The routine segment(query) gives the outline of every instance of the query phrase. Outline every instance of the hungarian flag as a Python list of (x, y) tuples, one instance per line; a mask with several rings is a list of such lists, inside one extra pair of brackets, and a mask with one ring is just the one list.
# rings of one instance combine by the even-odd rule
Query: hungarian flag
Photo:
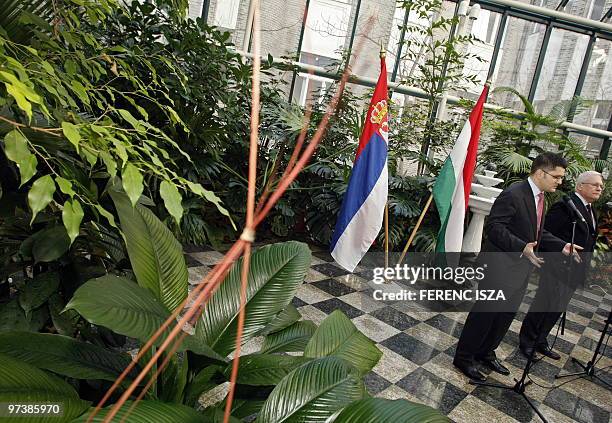
[(433, 190), (434, 199), (438, 210), (441, 222), (441, 228), (438, 236), (436, 252), (461, 252), (465, 215), (467, 210), (472, 180), (475, 168), (484, 105), (489, 87), (486, 84), (476, 104), (458, 137), (452, 150), (445, 162), (436, 180)]
[(368, 250), (376, 238), (382, 226), (384, 211), (388, 195), (388, 179), (387, 158), (388, 136), (388, 105), (387, 74), (384, 56), (381, 60), (381, 71), (367, 114), (363, 132), (361, 136), (349, 182), (335, 228), (330, 248), (332, 256), (339, 265), (352, 272)]

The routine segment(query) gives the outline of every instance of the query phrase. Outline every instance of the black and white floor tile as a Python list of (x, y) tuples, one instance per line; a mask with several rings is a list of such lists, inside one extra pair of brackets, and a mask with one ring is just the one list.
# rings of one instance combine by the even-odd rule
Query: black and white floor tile
[[(451, 312), (417, 311), (401, 302), (386, 302), (373, 300), (367, 273), (358, 267), (353, 275), (334, 264), (330, 254), (312, 246), (313, 261), (304, 283), (298, 289), (293, 302), (305, 320), (311, 320), (318, 324), (333, 310), (342, 310), (364, 334), (374, 341), (383, 354), (379, 363), (365, 378), (366, 387), (371, 395), (392, 399), (402, 398), (428, 405), (440, 410), (455, 422), (477, 423), (482, 422), (540, 422), (539, 418), (521, 397), (514, 392), (473, 385), (452, 365), (452, 358), (467, 312)], [(568, 309), (565, 333), (556, 339), (555, 350), (561, 354), (561, 360), (556, 361), (545, 358), (534, 365), (530, 376), (532, 383), (526, 389), (527, 394), (551, 423), (577, 422), (612, 423), (612, 391), (607, 383), (612, 385), (612, 345), (607, 348), (596, 367), (600, 370), (598, 374), (606, 383), (590, 377), (554, 379), (559, 372), (573, 372), (581, 370), (572, 360), (572, 356), (585, 364), (591, 359), (612, 302), (612, 294), (583, 291), (575, 294)], [(512, 372), (508, 378), (494, 373), (488, 376), (489, 381), (513, 385), (514, 379), (521, 376), (525, 360), (518, 351), (518, 331), (537, 287), (530, 283), (524, 302), (508, 333), (497, 351), (497, 355)], [(192, 246), (185, 250), (191, 283), (197, 283), (223, 255), (211, 249)]]

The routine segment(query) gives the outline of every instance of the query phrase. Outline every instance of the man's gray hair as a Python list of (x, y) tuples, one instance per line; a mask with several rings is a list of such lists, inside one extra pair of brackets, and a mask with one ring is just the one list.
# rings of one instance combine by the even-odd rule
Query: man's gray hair
[(576, 181), (576, 185), (584, 183), (593, 176), (598, 176), (603, 182), (603, 177), (601, 173), (600, 173), (596, 171), (590, 170), (582, 173), (577, 177)]

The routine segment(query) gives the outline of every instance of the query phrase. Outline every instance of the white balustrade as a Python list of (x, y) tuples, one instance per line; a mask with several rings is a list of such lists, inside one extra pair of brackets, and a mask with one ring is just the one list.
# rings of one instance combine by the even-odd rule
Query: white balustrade
[(472, 214), (468, 228), (463, 239), (462, 252), (478, 254), (481, 250), (482, 239), (485, 217), (489, 215), (492, 206), (495, 200), (502, 190), (494, 187), (504, 181), (494, 177), (496, 172), (487, 170), (484, 175), (478, 174), (474, 175), (478, 183), (472, 183), (471, 188), (472, 193), (469, 197), (469, 208)]

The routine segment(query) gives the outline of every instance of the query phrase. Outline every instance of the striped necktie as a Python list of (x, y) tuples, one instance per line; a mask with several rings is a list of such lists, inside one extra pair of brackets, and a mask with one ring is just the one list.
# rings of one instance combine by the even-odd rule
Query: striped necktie
[(544, 194), (545, 193), (541, 192), (537, 195), (538, 202), (537, 200), (537, 235), (535, 236), (539, 236), (540, 232), (540, 228), (541, 226), (544, 208)]

